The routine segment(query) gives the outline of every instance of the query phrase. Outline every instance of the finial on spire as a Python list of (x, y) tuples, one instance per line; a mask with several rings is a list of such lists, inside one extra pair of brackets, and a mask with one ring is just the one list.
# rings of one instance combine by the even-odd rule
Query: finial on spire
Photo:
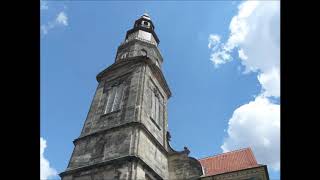
[(147, 14), (147, 10), (145, 10), (142, 16), (143, 17), (149, 20), (151, 20), (151, 19), (148, 13)]
[(147, 10), (145, 8), (143, 16), (144, 15), (149, 16)]

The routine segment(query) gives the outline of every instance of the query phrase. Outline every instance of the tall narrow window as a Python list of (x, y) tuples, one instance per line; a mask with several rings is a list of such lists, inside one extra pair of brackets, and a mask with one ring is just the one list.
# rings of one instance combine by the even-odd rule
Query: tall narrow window
[(159, 126), (159, 100), (157, 96), (156, 95), (155, 108), (155, 121)]
[(151, 97), (151, 111), (150, 115), (152, 120), (155, 122), (158, 127), (161, 127), (161, 121), (160, 117), (163, 117), (161, 116), (160, 115), (161, 111), (160, 107), (161, 107), (160, 101), (160, 97), (158, 96), (160, 96), (156, 90), (154, 90), (153, 92), (152, 90)]
[(112, 111), (119, 110), (120, 108), (120, 104), (122, 100), (123, 94), (123, 86), (122, 84), (116, 87), (117, 90), (116, 91), (114, 102), (112, 107)]
[(123, 84), (119, 84), (121, 85), (113, 86), (107, 93), (107, 100), (105, 110), (105, 114), (119, 110), (120, 108), (123, 96), (124, 86)]
[(151, 110), (150, 115), (153, 120), (155, 117), (155, 112), (154, 111), (155, 107), (154, 109), (155, 98), (154, 93), (155, 92), (151, 91), (151, 98), (150, 96), (151, 102), (151, 107), (150, 105)]

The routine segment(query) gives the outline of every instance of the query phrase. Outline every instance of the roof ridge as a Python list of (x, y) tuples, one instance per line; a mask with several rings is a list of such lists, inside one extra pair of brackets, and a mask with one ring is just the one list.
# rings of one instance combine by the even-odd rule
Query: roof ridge
[(236, 152), (238, 152), (242, 151), (247, 150), (251, 151), (251, 153), (253, 153), (251, 149), (250, 147), (245, 147), (247, 148), (243, 148), (227, 152), (223, 153), (221, 153), (214, 155), (198, 159), (198, 160), (202, 160), (211, 158), (220, 156)]

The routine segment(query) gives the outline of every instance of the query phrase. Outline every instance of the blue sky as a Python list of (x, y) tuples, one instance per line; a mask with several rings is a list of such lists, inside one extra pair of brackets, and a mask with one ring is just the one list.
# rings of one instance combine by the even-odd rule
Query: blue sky
[[(117, 48), (124, 39), (126, 31), (132, 28), (134, 21), (147, 10), (156, 26), (155, 30), (160, 40), (159, 48), (164, 59), (163, 72), (173, 94), (169, 100), (168, 109), (168, 117), (171, 136), (171, 145), (177, 150), (182, 150), (185, 145), (189, 148), (193, 157), (200, 158), (224, 152), (230, 150), (252, 146), (254, 152), (259, 163), (268, 164), (270, 179), (279, 179), (280, 172), (277, 168), (273, 169), (279, 161), (279, 148), (278, 133), (280, 129), (270, 125), (280, 123), (278, 114), (280, 95), (278, 91), (278, 65), (277, 46), (270, 46), (270, 43), (279, 42), (277, 31), (281, 30), (273, 25), (278, 23), (273, 17), (276, 8), (268, 8), (266, 4), (246, 4), (240, 1), (158, 2), (136, 1), (132, 2), (122, 1), (117, 2), (103, 1), (64, 1), (58, 2), (46, 1), (41, 3), (41, 85), (41, 136), (46, 142), (44, 156), (47, 161), (46, 165), (58, 172), (65, 170), (73, 149), (73, 140), (79, 136), (97, 85), (95, 77), (99, 72), (113, 63)], [(258, 33), (265, 34), (263, 28), (270, 29), (271, 37), (276, 36), (275, 41), (269, 42), (268, 37), (264, 38)], [(229, 23), (233, 20), (238, 22), (254, 28), (240, 28), (231, 27)], [(259, 18), (261, 14), (270, 19), (270, 27), (259, 23)], [(265, 116), (261, 112), (269, 112), (270, 108), (272, 113)], [(273, 53), (272, 60), (264, 58)], [(255, 127), (260, 130), (261, 134), (254, 131)], [(241, 49), (246, 55), (240, 55)], [(269, 150), (268, 155), (263, 149)]]

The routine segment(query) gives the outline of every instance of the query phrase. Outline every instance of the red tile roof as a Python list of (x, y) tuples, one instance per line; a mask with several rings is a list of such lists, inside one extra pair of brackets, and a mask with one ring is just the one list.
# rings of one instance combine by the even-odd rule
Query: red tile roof
[(242, 149), (225, 153), (224, 153), (210, 157), (199, 159), (204, 171), (204, 176), (210, 176), (218, 174), (240, 170), (260, 166), (257, 162), (255, 158), (253, 153), (250, 148), (244, 148), (246, 149)]

